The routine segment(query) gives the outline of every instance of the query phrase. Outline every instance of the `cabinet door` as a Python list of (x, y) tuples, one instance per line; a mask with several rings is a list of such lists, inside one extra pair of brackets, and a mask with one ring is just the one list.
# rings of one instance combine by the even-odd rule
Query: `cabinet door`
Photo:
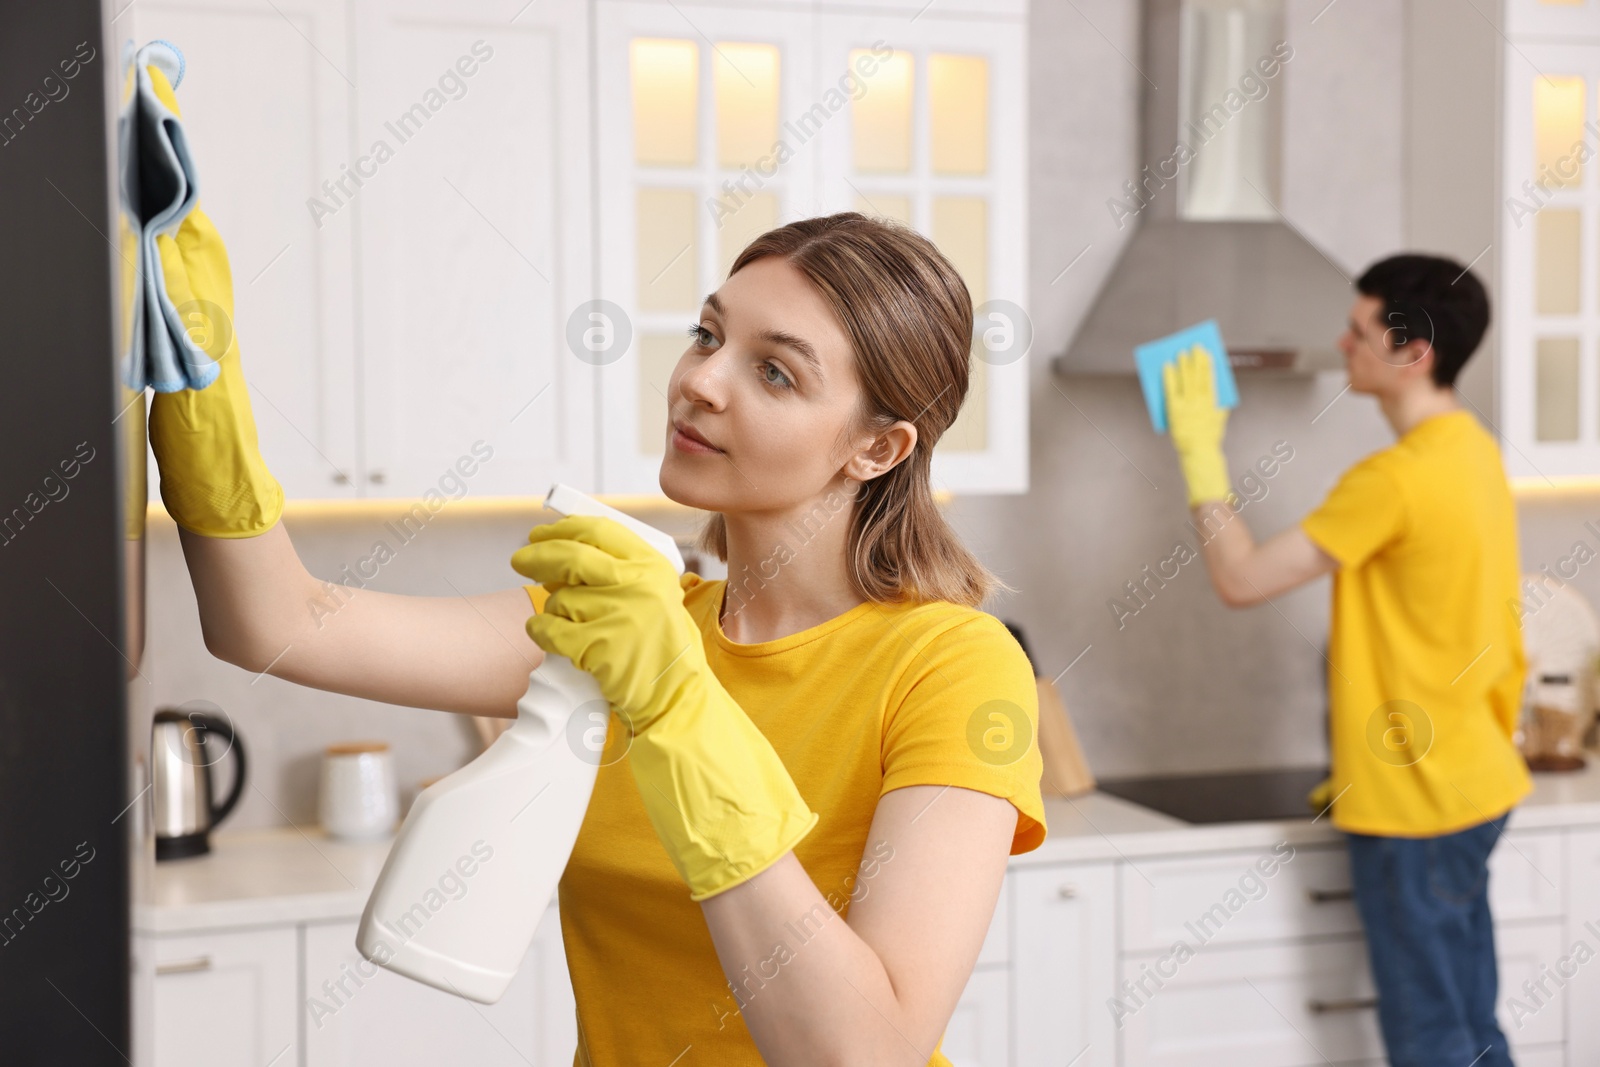
[(974, 969), (946, 1029), (940, 1050), (954, 1067), (1009, 1067), (1009, 974), (1004, 966)]
[(1111, 864), (1029, 867), (1015, 871), (1012, 906), (1017, 933), (1013, 946), (1014, 1037), (1012, 1053), (1016, 1067), (1111, 1067), (1118, 1062), (1116, 1038), (1108, 1005), (1115, 992), (1116, 877)]
[(356, 0), (354, 27), (360, 91), (349, 167), (356, 174), (337, 214), (360, 217), (362, 290), (362, 415), (366, 428), (365, 495), (429, 501), (429, 510), (464, 495), (543, 495), (555, 480), (594, 490), (594, 367), (573, 355), (567, 327), (579, 304), (592, 295), (587, 34), (583, 3), (534, 4), (509, 12), (484, 0)]
[(498, 1004), (483, 1006), (376, 967), (361, 957), (354, 947), (357, 922), (305, 925), (303, 1026), (306, 1037), (306, 1067), (428, 1067), (451, 1062), (483, 1067), (569, 1067), (577, 1042), (575, 1010), (563, 951), (557, 909), (549, 908), (516, 978)]
[[(1600, 949), (1600, 828), (1590, 827), (1566, 831), (1567, 857), (1566, 870), (1567, 910), (1563, 952), (1564, 956), (1581, 942), (1592, 952)], [(1568, 1008), (1566, 1015), (1566, 1039), (1572, 1065), (1600, 1063), (1600, 1013), (1593, 1008), (1600, 1003), (1600, 967), (1591, 959), (1570, 976), (1564, 995)], [(1575, 967), (1577, 963), (1557, 960), (1551, 964), (1551, 970), (1559, 972)]]
[(891, 11), (866, 14), (826, 11), (820, 17), (819, 67), (823, 86), (858, 85), (851, 98), (819, 125), (822, 211), (850, 210), (898, 219), (932, 240), (962, 276), (974, 305), (975, 325), (968, 392), (958, 417), (937, 444), (932, 462), (936, 490), (1022, 493), (1028, 486), (1028, 354), (1032, 333), (1027, 314), (1027, 54), (1025, 13), (913, 19)]
[(1600, 46), (1528, 42), (1510, 46), (1505, 66), (1504, 149), (1502, 153), (1502, 183), (1506, 198), (1501, 218), (1502, 430), (1510, 445), (1504, 460), (1513, 476), (1582, 476), (1600, 473), (1600, 371), (1596, 363), (1600, 337), (1600, 167), (1596, 101), (1600, 75)]
[(666, 445), (669, 377), (688, 344), (687, 326), (698, 319), (704, 297), (720, 286), (729, 266), (751, 239), (776, 226), (815, 214), (813, 123), (813, 15), (798, 2), (760, 8), (602, 0), (597, 6), (596, 85), (601, 305), (592, 310), (593, 359), (601, 374), (601, 484), (607, 493), (660, 494), (659, 471)]
[[(158, 38), (174, 42), (185, 55), (186, 70), (176, 92), (196, 168), (200, 204), (226, 242), (234, 287), (236, 333), (263, 457), (289, 498), (345, 497), (356, 492), (355, 297), (353, 266), (353, 212), (344, 211), (319, 219), (308, 210), (308, 192), (324, 179), (336, 179), (349, 156), (354, 75), (349, 68), (345, 5), (335, 0), (312, 0), (280, 8), (247, 0), (199, 0), (181, 6), (162, 3), (129, 5), (118, 18), (115, 39), (142, 42)], [(153, 454), (148, 495), (159, 501)]]
[[(1572, 945), (1563, 943), (1563, 922), (1556, 921), (1496, 923), (1495, 938), (1499, 992), (1496, 1015), (1500, 1026), (1513, 1048), (1563, 1042), (1565, 1037), (1567, 1008), (1570, 1003), (1577, 1011), (1590, 1012), (1593, 1008), (1557, 986), (1554, 976), (1559, 966), (1577, 967), (1577, 956), (1564, 963), (1563, 958), (1572, 955)], [(1531, 996), (1527, 991), (1527, 983), (1541, 983), (1554, 995)], [(1574, 1058), (1573, 1063), (1594, 1062)]]
[(137, 937), (134, 942), (135, 968), (142, 976), (153, 976), (152, 1064), (162, 1067), (287, 1067), (298, 1063), (296, 1010), (298, 953), (295, 927), (285, 926), (266, 929), (169, 937)]

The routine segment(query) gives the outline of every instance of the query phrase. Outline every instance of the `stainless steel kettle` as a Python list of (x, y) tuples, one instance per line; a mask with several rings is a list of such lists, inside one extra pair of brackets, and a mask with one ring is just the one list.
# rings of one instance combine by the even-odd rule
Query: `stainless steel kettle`
[[(210, 851), (208, 834), (237, 804), (247, 777), (244, 747), (226, 718), (193, 710), (162, 708), (155, 713), (152, 732), (151, 758), (156, 860), (168, 860), (204, 854)], [(234, 775), (228, 795), (220, 805), (215, 804), (211, 768), (231, 753), (234, 759)]]

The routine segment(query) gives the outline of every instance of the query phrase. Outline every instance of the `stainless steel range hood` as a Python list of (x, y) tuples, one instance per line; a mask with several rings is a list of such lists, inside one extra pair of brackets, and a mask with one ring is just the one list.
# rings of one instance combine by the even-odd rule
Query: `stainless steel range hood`
[(1211, 317), (1218, 321), (1235, 371), (1304, 374), (1345, 369), (1336, 345), (1353, 294), (1344, 272), (1282, 219), (1280, 173), (1283, 81), (1294, 54), (1283, 42), (1282, 0), (1145, 0), (1143, 18), (1142, 171), (1107, 201), (1107, 210), (1122, 224), (1138, 226), (1065, 354), (1055, 357), (1053, 368), (1061, 374), (1133, 374), (1133, 347)]

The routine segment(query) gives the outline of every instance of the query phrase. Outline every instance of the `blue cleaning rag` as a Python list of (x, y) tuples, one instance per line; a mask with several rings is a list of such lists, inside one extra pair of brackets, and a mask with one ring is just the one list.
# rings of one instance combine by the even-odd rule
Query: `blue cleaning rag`
[(137, 278), (134, 296), (132, 350), (127, 361), (126, 385), (137, 392), (148, 386), (162, 394), (206, 387), (219, 376), (220, 366), (189, 337), (179, 310), (167, 294), (156, 237), (174, 233), (198, 201), (198, 183), (182, 122), (156, 95), (147, 66), (157, 66), (176, 90), (185, 72), (183, 53), (168, 41), (155, 40), (134, 51), (131, 40), (123, 47), (124, 73), (131, 52), (134, 66), (134, 90), (123, 103), (118, 124), (122, 205), (138, 238)]
[(1232, 408), (1238, 404), (1237, 389), (1218, 325), (1212, 319), (1163, 338), (1135, 347), (1135, 358), (1142, 390), (1156, 433), (1167, 433), (1165, 404), (1166, 400), (1161, 370), (1167, 363), (1175, 362), (1181, 353), (1196, 345), (1207, 349), (1211, 357), (1216, 400), (1219, 407)]

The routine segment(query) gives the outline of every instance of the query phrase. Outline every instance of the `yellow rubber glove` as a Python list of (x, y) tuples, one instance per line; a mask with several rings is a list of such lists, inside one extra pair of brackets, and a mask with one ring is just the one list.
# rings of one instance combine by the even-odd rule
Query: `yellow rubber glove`
[(513, 569), (551, 590), (544, 611), (527, 620), (528, 635), (545, 651), (566, 657), (596, 679), (606, 699), (633, 734), (627, 757), (649, 819), (696, 902), (749, 880), (793, 849), (817, 822), (771, 744), (722, 686), (706, 661), (700, 630), (683, 605), (683, 589), (672, 566), (642, 538), (610, 518), (569, 516), (531, 530), (529, 544), (512, 554)]
[(1333, 784), (1333, 779), (1330, 777), (1323, 780), (1307, 794), (1307, 804), (1312, 811), (1320, 814), (1327, 809), (1334, 799)]
[[(197, 203), (174, 235), (159, 236), (157, 243), (168, 294), (194, 341), (220, 364), (220, 375), (205, 389), (153, 394), (148, 432), (160, 473), (160, 493), (168, 513), (183, 528), (213, 538), (255, 537), (275, 525), (283, 509), (283, 492), (261, 456), (233, 321), (233, 290), (227, 252), (214, 226)], [(153, 88), (163, 103), (178, 115), (176, 98), (164, 72), (150, 65)]]
[(1221, 446), (1229, 410), (1216, 404), (1211, 355), (1204, 347), (1196, 345), (1162, 368), (1169, 431), (1189, 490), (1188, 502), (1191, 507), (1206, 501), (1227, 499), (1231, 505), (1236, 502), (1226, 470), (1226, 463)]

